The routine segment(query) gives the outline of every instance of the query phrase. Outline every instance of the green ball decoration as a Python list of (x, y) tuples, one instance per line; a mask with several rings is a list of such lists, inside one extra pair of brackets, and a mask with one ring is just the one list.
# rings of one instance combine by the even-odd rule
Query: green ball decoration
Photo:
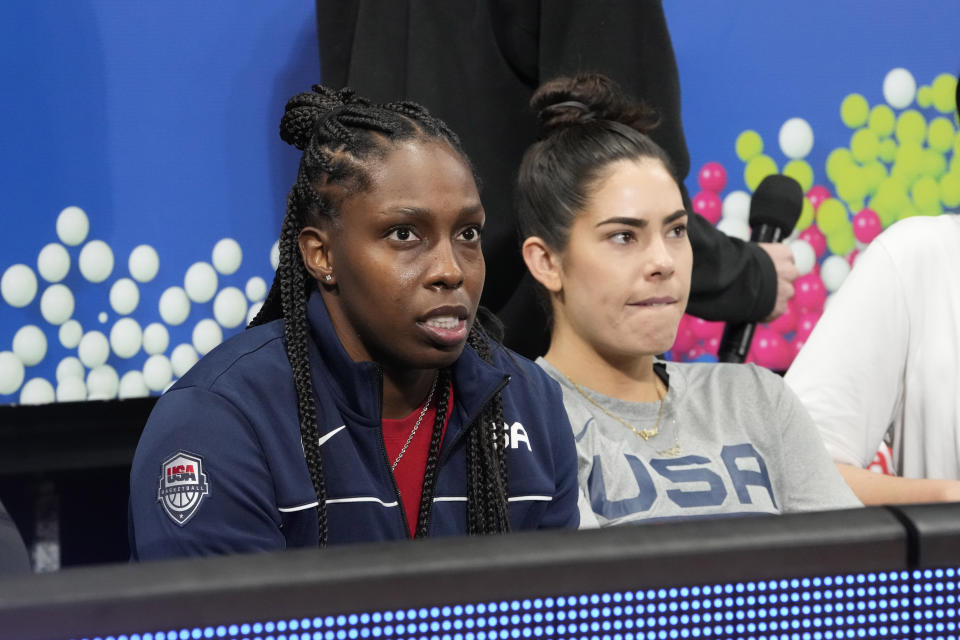
[(932, 149), (926, 149), (923, 153), (921, 166), (923, 175), (930, 176), (934, 178), (940, 178), (947, 170), (947, 162), (945, 156)]
[(810, 164), (803, 160), (792, 160), (783, 168), (783, 174), (796, 180), (800, 185), (803, 191), (806, 192), (813, 186), (814, 174)]
[(821, 202), (816, 212), (816, 221), (818, 226), (823, 233), (828, 234), (845, 224), (849, 224), (847, 214), (847, 210), (843, 203), (832, 197)]
[[(841, 172), (840, 177), (836, 184), (836, 192), (839, 197), (848, 203), (858, 203), (868, 194), (868, 180), (865, 171), (859, 167), (852, 167)], [(855, 210), (859, 210), (859, 207), (851, 207)]]
[(919, 111), (912, 109), (908, 109), (901, 113), (896, 123), (895, 132), (896, 137), (901, 146), (907, 144), (915, 144), (920, 145), (924, 142), (926, 135), (926, 122), (923, 116)]
[(850, 149), (855, 160), (863, 165), (876, 159), (879, 149), (879, 140), (876, 134), (870, 128), (864, 128), (856, 131), (851, 137)]
[(744, 172), (744, 180), (751, 192), (756, 190), (762, 180), (768, 176), (778, 173), (778, 169), (776, 164), (773, 159), (766, 155), (761, 154), (754, 157), (747, 162)]
[(917, 104), (923, 108), (928, 108), (932, 106), (933, 102), (933, 91), (931, 87), (924, 84), (923, 86), (919, 87), (917, 93)]
[(957, 88), (957, 78), (948, 73), (944, 73), (937, 76), (932, 83), (932, 95), (934, 108), (941, 113), (947, 114), (954, 113), (957, 108), (955, 95)]
[(854, 93), (845, 97), (841, 104), (841, 118), (844, 124), (850, 128), (857, 128), (863, 126), (866, 122), (869, 115), (869, 106), (866, 99), (862, 95)]
[(914, 179), (922, 173), (923, 167), (923, 156), (924, 150), (919, 144), (913, 143), (904, 143), (897, 149), (891, 173), (901, 178), (908, 184), (912, 183)]
[[(910, 217), (914, 217), (920, 215), (918, 211), (911, 206), (909, 206), (900, 210), (898, 215), (897, 220), (902, 220)], [(884, 224), (884, 228), (888, 225)]]
[(922, 213), (928, 213), (939, 209), (940, 196), (938, 183), (935, 179), (929, 176), (923, 176), (916, 181), (911, 189), (911, 195), (915, 208)]
[(874, 106), (870, 113), (868, 123), (868, 128), (880, 139), (887, 138), (893, 133), (896, 121), (895, 115), (892, 109), (888, 106), (884, 104)]
[(747, 162), (762, 152), (764, 147), (762, 138), (755, 130), (744, 130), (737, 138), (735, 144), (735, 150), (738, 157), (742, 162)]
[(825, 165), (827, 176), (834, 183), (838, 182), (840, 173), (850, 168), (855, 166), (855, 161), (850, 151), (845, 148), (841, 147), (831, 151), (827, 158)]
[(867, 185), (867, 194), (874, 194), (882, 181), (887, 178), (888, 174), (887, 168), (880, 162), (874, 161), (864, 166), (863, 170)]
[(906, 184), (904, 180), (895, 175), (891, 175), (880, 183), (875, 194), (867, 205), (878, 214), (885, 227), (897, 220), (900, 212), (904, 209), (912, 206), (907, 190)]
[(795, 226), (795, 231), (799, 232), (805, 230), (813, 223), (815, 216), (814, 208), (810, 201), (805, 196), (802, 207), (801, 213)]
[(878, 150), (878, 156), (883, 162), (890, 163), (894, 161), (897, 149), (898, 148), (894, 140), (890, 138), (881, 140)]
[(927, 133), (927, 143), (930, 148), (943, 153), (949, 150), (953, 146), (956, 139), (956, 132), (951, 121), (943, 117), (937, 117), (930, 122)]
[(856, 246), (856, 242), (852, 227), (849, 223), (827, 234), (827, 245), (830, 251), (835, 255), (844, 256), (848, 255)]
[[(947, 208), (952, 210), (960, 207), (960, 173), (950, 172), (941, 177), (939, 184), (939, 191), (942, 204)], [(803, 215), (801, 212), (801, 220)]]

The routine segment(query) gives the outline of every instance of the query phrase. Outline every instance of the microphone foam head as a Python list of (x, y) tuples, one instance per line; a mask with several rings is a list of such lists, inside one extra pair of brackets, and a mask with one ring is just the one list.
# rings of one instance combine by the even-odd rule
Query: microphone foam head
[(804, 194), (801, 186), (795, 179), (781, 174), (775, 174), (766, 177), (758, 186), (751, 199), (749, 217), (750, 227), (756, 227), (763, 225), (779, 228), (783, 237), (791, 233), (801, 213)]

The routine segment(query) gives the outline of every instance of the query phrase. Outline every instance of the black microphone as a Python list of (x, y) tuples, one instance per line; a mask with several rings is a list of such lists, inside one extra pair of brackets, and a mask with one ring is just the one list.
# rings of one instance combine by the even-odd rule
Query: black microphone
[[(791, 233), (801, 213), (804, 195), (801, 185), (795, 180), (785, 175), (775, 174), (767, 177), (759, 184), (751, 199), (749, 221), (752, 230), (751, 242), (779, 242)], [(756, 326), (755, 322), (747, 323), (726, 323), (718, 351), (718, 361), (725, 362), (743, 363), (746, 359), (752, 340)]]

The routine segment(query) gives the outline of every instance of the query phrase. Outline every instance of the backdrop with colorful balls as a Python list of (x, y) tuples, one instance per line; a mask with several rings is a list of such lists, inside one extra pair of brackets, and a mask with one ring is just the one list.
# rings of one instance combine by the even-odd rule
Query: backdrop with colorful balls
[[(243, 11), (227, 11), (218, 3), (125, 3), (112, 0), (0, 2), (0, 48), (5, 53), (0, 78), (9, 98), (2, 103), (0, 202), (5, 231), (0, 236), (0, 404), (127, 398), (161, 393), (205, 353), (244, 326), (264, 298), (277, 262), (276, 238), (298, 157), (276, 134), (285, 99), (320, 79), (313, 3), (290, 0), (245, 4)], [(749, 359), (775, 369), (786, 369), (861, 250), (884, 228), (907, 215), (937, 215), (960, 207), (960, 161), (953, 93), (960, 62), (960, 17), (955, 0), (928, 0), (921, 11), (909, 3), (875, 0), (867, 17), (858, 4), (812, 0), (801, 3), (725, 3), (691, 0), (664, 3), (681, 75), (685, 129), (693, 167), (688, 184), (695, 208), (730, 236), (747, 237), (751, 193), (765, 176), (779, 171), (798, 179), (807, 195), (797, 234), (789, 240), (802, 274), (789, 313), (758, 329)], [(681, 360), (714, 359), (723, 325), (686, 317), (671, 356)]]
[[(758, 325), (747, 360), (778, 371), (786, 370), (815, 326), (830, 298), (842, 285), (858, 255), (884, 229), (907, 216), (948, 214), (960, 210), (960, 140), (956, 107), (957, 73), (960, 67), (960, 15), (945, 4), (933, 4), (929, 20), (894, 23), (912, 12), (891, 3), (880, 3), (890, 10), (876, 28), (836, 31), (838, 24), (854, 25), (859, 19), (842, 13), (853, 9), (808, 2), (801, 6), (763, 9), (766, 19), (778, 12), (780, 20), (749, 24), (759, 9), (704, 7), (709, 15), (698, 14), (698, 20), (716, 27), (713, 33), (701, 27), (686, 35), (676, 24), (683, 20), (679, 10), (667, 7), (683, 82), (685, 127), (693, 163), (688, 185), (693, 208), (729, 236), (748, 240), (751, 194), (768, 174), (781, 173), (796, 179), (806, 193), (796, 231), (787, 239), (800, 274), (786, 312), (774, 321)], [(668, 358), (681, 361), (715, 361), (724, 325), (685, 315)], [(712, 80), (697, 83), (705, 57), (687, 65), (691, 37), (698, 38), (702, 49), (715, 48), (710, 59), (723, 61), (727, 91), (707, 97)], [(778, 80), (767, 76), (752, 82), (750, 74), (760, 63), (782, 72)], [(898, 36), (882, 49), (868, 41), (895, 30)], [(752, 53), (765, 61), (745, 64), (739, 73), (735, 65)], [(710, 117), (709, 133), (695, 134)], [(742, 113), (724, 112), (718, 105), (732, 106)], [(822, 80), (811, 85), (803, 83), (808, 77)], [(690, 103), (698, 106), (692, 119)]]

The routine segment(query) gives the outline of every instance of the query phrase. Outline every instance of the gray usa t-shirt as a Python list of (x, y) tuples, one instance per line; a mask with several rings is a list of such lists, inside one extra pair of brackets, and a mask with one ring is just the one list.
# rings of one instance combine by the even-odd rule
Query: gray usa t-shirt
[(664, 362), (669, 381), (658, 434), (645, 441), (599, 407), (641, 430), (655, 426), (660, 403), (631, 403), (582, 388), (583, 394), (561, 373), (541, 356), (536, 363), (561, 384), (565, 406), (578, 445), (581, 527), (616, 525), (631, 522), (753, 513), (773, 513), (835, 509), (862, 506), (835, 468), (811, 420), (797, 398), (776, 374), (755, 365)]

